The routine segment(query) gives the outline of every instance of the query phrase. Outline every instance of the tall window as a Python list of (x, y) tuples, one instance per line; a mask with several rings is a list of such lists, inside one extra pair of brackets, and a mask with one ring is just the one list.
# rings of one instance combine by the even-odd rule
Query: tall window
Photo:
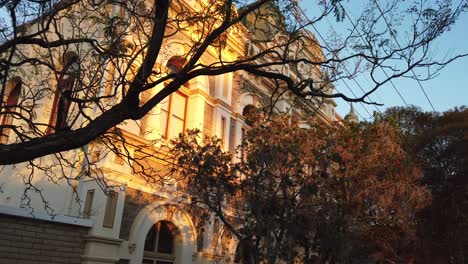
[(94, 197), (94, 189), (92, 190), (88, 190), (86, 197), (83, 213), (83, 217), (86, 219), (89, 219), (91, 216), (93, 212), (93, 208), (92, 208)]
[(175, 229), (174, 225), (167, 221), (160, 221), (152, 226), (147, 235), (145, 239), (144, 250), (144, 255), (143, 264), (173, 264), (175, 260), (175, 247), (174, 243), (175, 237)]
[(69, 124), (67, 122), (71, 104), (70, 97), (72, 97), (75, 89), (75, 85), (79, 72), (79, 67), (78, 56), (73, 52), (69, 52), (64, 55), (64, 66), (62, 70), (59, 75), (57, 82), (57, 88), (54, 97), (49, 124), (49, 128), (47, 129), (47, 133), (51, 133), (55, 131), (67, 129), (69, 128)]
[(244, 115), (245, 123), (248, 125), (241, 128), (241, 150), (240, 148), (241, 154), (241, 159), (244, 160), (246, 159), (246, 147), (244, 143), (247, 134), (247, 130), (254, 124), (256, 117), (257, 119), (256, 114), (257, 108), (253, 105), (250, 104), (245, 106), (242, 112), (243, 117)]
[(186, 113), (187, 103), (187, 97), (181, 93), (175, 91), (168, 99), (161, 103), (160, 127), (164, 138), (170, 139), (176, 137), (185, 130), (185, 125)]
[(226, 119), (223, 115), (221, 118), (221, 122), (220, 127), (221, 131), (220, 132), (221, 146), (225, 149), (227, 148), (226, 143)]
[(19, 100), (21, 89), (22, 82), (20, 77), (16, 77), (7, 83), (5, 100), (2, 104), (2, 108), (0, 112), (2, 113), (1, 117), (0, 136), (0, 144), (5, 144), (8, 142), (8, 138), (11, 131), (11, 126), (13, 122), (14, 117), (14, 113)]
[(229, 76), (230, 75), (226, 74), (224, 75), (223, 76), (223, 84), (222, 97), (224, 98), (228, 98), (229, 88)]
[(246, 157), (246, 151), (244, 141), (246, 137), (246, 129), (247, 128), (243, 127), (241, 129), (241, 146), (240, 144), (241, 148), (240, 151), (241, 156), (241, 160), (245, 161)]
[[(177, 136), (184, 131), (185, 127), (186, 112), (187, 104), (187, 96), (179, 92), (175, 92), (170, 95), (167, 100), (161, 103), (161, 107), (160, 126), (162, 133), (163, 138), (171, 139)], [(180, 71), (185, 65), (187, 61), (184, 57), (180, 56), (172, 56), (168, 61), (166, 65), (170, 72), (171, 73), (176, 73)]]
[(103, 222), (103, 227), (105, 227), (112, 228), (114, 224), (116, 209), (117, 204), (118, 200), (118, 193), (116, 192), (111, 192), (107, 194), (107, 199), (104, 217)]

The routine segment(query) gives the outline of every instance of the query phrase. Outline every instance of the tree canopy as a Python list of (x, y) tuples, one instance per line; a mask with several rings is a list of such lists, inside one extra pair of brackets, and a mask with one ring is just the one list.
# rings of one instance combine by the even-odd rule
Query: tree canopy
[(276, 116), (265, 122), (256, 122), (247, 133), (239, 150), (240, 158), (234, 159), (222, 149), (215, 138), (201, 143), (195, 131), (174, 141), (170, 151), (173, 165), (169, 175), (179, 175), (177, 180), (187, 182), (187, 191), (192, 195), (195, 204), (205, 206), (219, 217), (227, 230), (240, 241), (237, 251), (237, 257), (247, 263), (276, 263), (281, 260), (289, 262), (295, 260), (311, 263), (360, 263), (387, 261), (401, 262), (407, 261), (413, 252), (413, 244), (416, 238), (416, 214), (430, 202), (430, 191), (421, 185), (421, 173), (404, 150), (400, 133), (395, 127), (385, 122), (365, 123), (328, 126), (314, 122), (306, 123), (283, 116)]
[(385, 118), (394, 122), (403, 130), (404, 149), (413, 157), (415, 163), (422, 168), (424, 185), (431, 191), (433, 199), (431, 206), (426, 209), (420, 217), (420, 223), (418, 239), (419, 254), (422, 262), (447, 263), (466, 263), (466, 248), (467, 242), (465, 234), (468, 227), (467, 218), (468, 207), (466, 193), (468, 181), (468, 110), (465, 106), (442, 113), (425, 112), (415, 107), (408, 108), (390, 108), (384, 114)]

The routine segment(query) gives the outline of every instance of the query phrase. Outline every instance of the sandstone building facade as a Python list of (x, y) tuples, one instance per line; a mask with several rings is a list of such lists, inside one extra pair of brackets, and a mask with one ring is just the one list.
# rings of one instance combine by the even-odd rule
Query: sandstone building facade
[[(44, 207), (43, 199), (34, 193), (29, 193), (25, 207), (23, 176), (27, 177), (27, 163), (4, 167), (0, 172), (0, 258), (2, 263), (81, 263), (85, 264), (124, 263), (138, 264), (201, 263), (233, 263), (237, 241), (224, 233), (224, 229), (213, 216), (201, 219), (202, 210), (190, 206), (190, 196), (184, 192), (179, 183), (163, 184), (151, 184), (136, 176), (132, 168), (132, 163), (112, 152), (103, 155), (97, 150), (96, 166), (112, 187), (106, 188), (94, 177), (84, 177), (72, 183), (51, 181), (51, 177), (36, 174), (34, 181), (47, 203)], [(141, 120), (127, 122), (119, 126), (129, 145), (137, 146), (146, 144), (162, 138), (170, 139), (187, 129), (199, 129), (203, 136), (215, 136), (221, 139), (222, 147), (236, 158), (236, 147), (241, 143), (244, 130), (248, 125), (245, 120), (245, 112), (251, 107), (261, 108), (269, 104), (271, 82), (240, 72), (236, 72), (213, 76), (203, 76), (193, 79), (167, 98)], [(262, 49), (262, 44), (256, 44), (251, 39), (267, 37), (254, 30), (248, 19), (229, 33), (222, 56), (231, 57), (257, 52)], [(66, 118), (73, 109), (57, 95), (41, 97), (42, 108), (35, 117), (44, 123), (55, 124), (55, 129), (67, 128)], [(183, 32), (167, 38), (164, 44), (165, 55), (159, 58), (158, 64), (170, 70), (177, 69), (190, 46), (185, 46)], [(307, 106), (300, 107), (292, 95), (287, 94), (274, 104), (275, 111), (286, 112), (293, 114), (306, 112)], [(316, 115), (324, 122), (333, 122), (341, 119), (334, 111), (335, 103), (331, 99), (317, 104)], [(19, 76), (11, 80), (3, 101), (12, 104), (21, 99), (21, 81), (28, 76)], [(75, 69), (79, 52), (71, 50), (63, 54), (64, 72)], [(55, 83), (63, 89), (74, 90), (75, 80), (71, 77), (59, 76)], [(305, 43), (306, 48), (302, 54), (312, 60), (317, 54), (317, 48), (311, 43)], [(2, 143), (17, 140), (5, 130), (1, 137)], [(4, 114), (1, 124), (14, 124), (16, 120)], [(218, 55), (214, 51), (203, 56), (205, 61), (213, 60)], [(148, 165), (163, 166), (160, 160), (148, 158)], [(131, 146), (129, 156), (135, 157), (139, 155)], [(129, 36), (127, 41), (132, 42), (135, 36)], [(275, 38), (282, 37), (278, 33)], [(53, 213), (47, 208), (53, 208)]]

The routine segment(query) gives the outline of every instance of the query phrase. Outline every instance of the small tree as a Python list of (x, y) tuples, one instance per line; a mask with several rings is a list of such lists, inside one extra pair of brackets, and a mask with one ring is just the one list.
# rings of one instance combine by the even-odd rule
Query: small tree
[(195, 132), (175, 140), (171, 153), (174, 159), (172, 175), (178, 174), (182, 181), (188, 181), (188, 189), (194, 196), (194, 202), (207, 206), (239, 240), (237, 257), (247, 263), (276, 263), (281, 260), (291, 262), (296, 259), (312, 264), (315, 259), (321, 263), (364, 263), (368, 261), (401, 261), (410, 250), (410, 243), (415, 239), (415, 213), (426, 205), (430, 197), (428, 191), (419, 184), (420, 172), (403, 151), (398, 131), (388, 123), (382, 122), (326, 126), (312, 122), (305, 124), (284, 116), (276, 116), (266, 122), (254, 124), (247, 134), (239, 151), (241, 158), (232, 160), (230, 155), (222, 151), (216, 140), (207, 140), (201, 145)]

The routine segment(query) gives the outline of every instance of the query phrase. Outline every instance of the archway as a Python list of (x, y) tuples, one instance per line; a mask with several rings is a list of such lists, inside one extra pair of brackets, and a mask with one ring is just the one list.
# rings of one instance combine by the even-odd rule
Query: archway
[[(189, 214), (182, 209), (179, 205), (170, 203), (155, 203), (148, 206), (138, 214), (133, 223), (130, 231), (129, 244), (135, 248), (131, 254), (130, 264), (150, 263), (155, 264), (174, 264), (191, 263), (193, 254), (196, 250), (195, 240), (196, 236), (195, 228)], [(155, 245), (148, 242), (151, 236), (150, 231), (155, 235), (159, 235), (164, 232), (165, 239), (155, 242)], [(158, 252), (158, 245), (164, 245), (164, 248), (160, 248), (162, 252)], [(174, 241), (171, 248), (168, 243), (169, 240)], [(151, 248), (153, 245), (153, 254), (149, 252)], [(159, 244), (157, 242), (164, 243)]]

